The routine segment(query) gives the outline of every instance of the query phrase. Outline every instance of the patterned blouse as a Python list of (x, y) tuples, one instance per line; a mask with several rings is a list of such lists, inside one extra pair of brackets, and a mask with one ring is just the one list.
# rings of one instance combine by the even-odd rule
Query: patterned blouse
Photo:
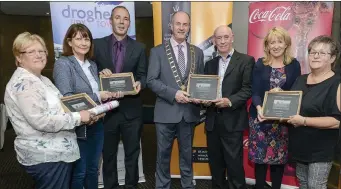
[(60, 99), (62, 96), (58, 90), (49, 79), (43, 76), (38, 77), (23, 68), (18, 67), (12, 76), (6, 87), (4, 101), (5, 99), (6, 108), (9, 117), (17, 136), (14, 143), (18, 161), (23, 165), (29, 166), (47, 162), (73, 162), (80, 158), (79, 149), (77, 144), (76, 135), (74, 131), (75, 126), (79, 126), (81, 122), (79, 113), (65, 113), (61, 106)]

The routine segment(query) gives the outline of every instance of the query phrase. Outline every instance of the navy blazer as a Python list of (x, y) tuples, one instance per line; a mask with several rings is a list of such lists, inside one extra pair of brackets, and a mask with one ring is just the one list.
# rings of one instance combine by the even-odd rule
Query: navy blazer
[[(255, 117), (257, 116), (257, 112), (256, 107), (259, 105), (263, 106), (263, 101), (265, 93), (265, 92), (270, 90), (270, 75), (272, 68), (272, 67), (268, 65), (266, 67), (263, 63), (263, 62), (262, 58), (259, 58), (256, 63), (253, 70), (252, 79), (252, 103), (250, 109), (250, 116)], [(294, 58), (291, 63), (285, 66), (286, 81), (284, 85), (282, 87), (283, 90), (290, 90), (292, 85), (301, 74), (301, 70), (300, 63)]]

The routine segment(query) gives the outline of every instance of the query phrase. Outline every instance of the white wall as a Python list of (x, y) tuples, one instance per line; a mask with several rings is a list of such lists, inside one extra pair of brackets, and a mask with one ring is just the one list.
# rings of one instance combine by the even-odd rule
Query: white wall
[(248, 15), (249, 10), (248, 5), (249, 7), (249, 2), (234, 2), (233, 5), (233, 12), (232, 25), (232, 29), (234, 33), (234, 48), (239, 52), (243, 53), (247, 53), (248, 30)]

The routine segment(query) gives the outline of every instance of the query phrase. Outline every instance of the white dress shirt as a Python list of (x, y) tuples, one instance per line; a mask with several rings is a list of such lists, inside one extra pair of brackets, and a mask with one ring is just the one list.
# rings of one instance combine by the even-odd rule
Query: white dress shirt
[(81, 67), (89, 82), (91, 86), (93, 93), (95, 93), (97, 96), (100, 103), (101, 101), (101, 100), (99, 92), (99, 85), (92, 74), (90, 70), (90, 66), (91, 66), (90, 62), (88, 60), (84, 60), (86, 61), (84, 62), (80, 60), (75, 57)]
[(48, 162), (73, 162), (80, 158), (76, 135), (74, 131), (75, 126), (81, 125), (81, 118), (79, 112), (65, 113), (62, 107), (60, 100), (62, 96), (59, 91), (48, 78), (43, 76), (38, 77), (25, 69), (18, 67), (12, 76), (6, 87), (4, 101), (5, 99), (6, 108), (9, 117), (17, 136), (15, 137), (14, 145), (18, 160), (20, 164), (28, 166)]
[(229, 58), (223, 57), (220, 55), (218, 56), (221, 56), (219, 60), (219, 70), (220, 84), (219, 97), (222, 98), (222, 85), (226, 70), (228, 66), (232, 56), (234, 52), (234, 49), (232, 49), (228, 55), (229, 55)]
[[(175, 41), (172, 36), (170, 39), (170, 43), (172, 47), (175, 57), (178, 63), (178, 49), (179, 51), (178, 47), (179, 43)], [(181, 50), (183, 51), (185, 59), (185, 64), (187, 69), (187, 63), (188, 59), (187, 54), (187, 48), (188, 50), (186, 40), (181, 43), (180, 44), (183, 46)]]

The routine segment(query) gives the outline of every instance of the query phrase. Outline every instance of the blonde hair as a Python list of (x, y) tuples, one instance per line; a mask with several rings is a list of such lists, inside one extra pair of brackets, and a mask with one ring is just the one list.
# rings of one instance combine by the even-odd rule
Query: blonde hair
[[(39, 42), (43, 47), (46, 52), (46, 56), (47, 54), (47, 49), (44, 40), (40, 36), (36, 34), (32, 34), (28, 32), (23, 32), (16, 37), (13, 43), (13, 46), (12, 51), (14, 56), (17, 57), (22, 53), (22, 51), (31, 45), (35, 42)], [(19, 66), (19, 63), (15, 57), (15, 62), (16, 66)]]
[(269, 41), (275, 37), (277, 37), (283, 40), (287, 46), (284, 52), (284, 65), (287, 65), (291, 63), (293, 59), (291, 49), (291, 38), (288, 32), (284, 29), (280, 27), (273, 27), (268, 33), (264, 39), (263, 43), (264, 49), (264, 53), (263, 64), (265, 65), (269, 65), (271, 60), (271, 56), (269, 46)]

